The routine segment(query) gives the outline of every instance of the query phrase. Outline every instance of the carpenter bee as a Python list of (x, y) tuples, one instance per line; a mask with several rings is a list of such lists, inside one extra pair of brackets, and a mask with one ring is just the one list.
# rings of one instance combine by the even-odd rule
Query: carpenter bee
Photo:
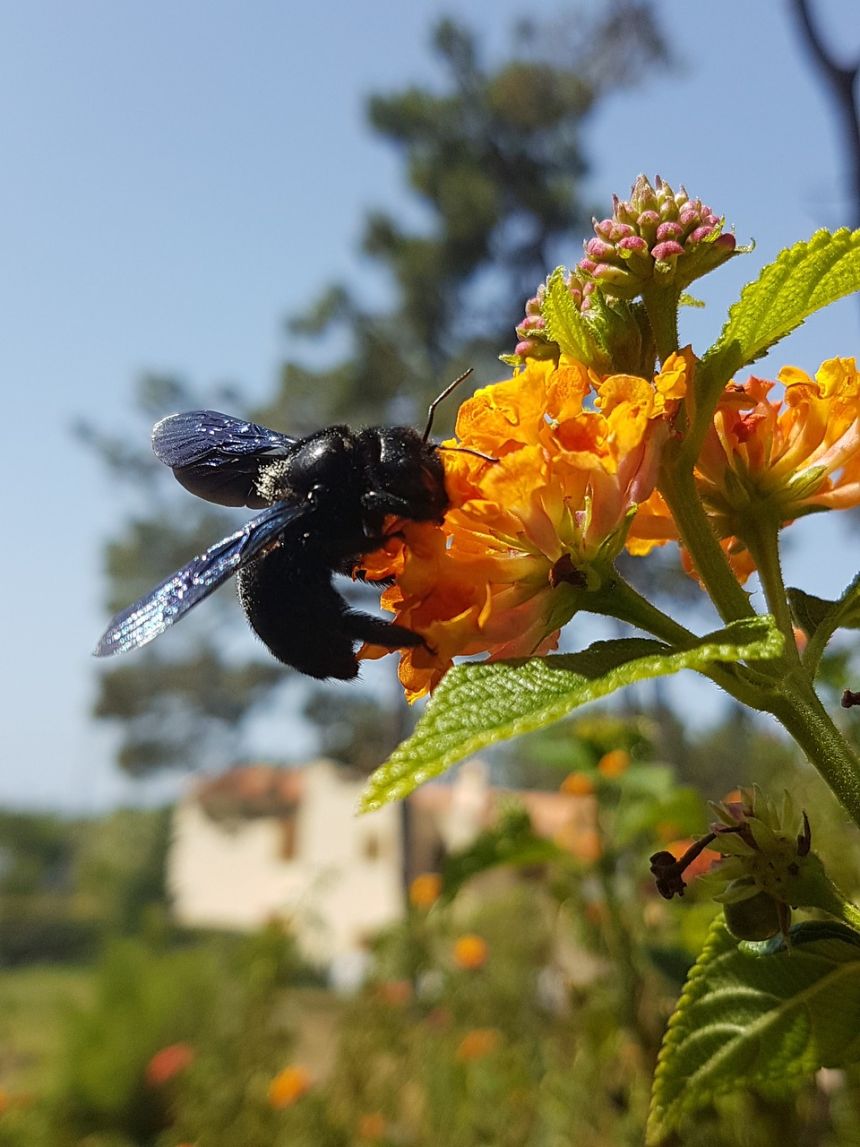
[(359, 673), (354, 644), (365, 641), (391, 649), (421, 646), (424, 639), (409, 629), (351, 608), (332, 583), (333, 573), (353, 574), (359, 558), (383, 545), (387, 518), (441, 522), (448, 504), (439, 447), (428, 440), (436, 407), (471, 371), (464, 373), (431, 402), (423, 435), (408, 427), (372, 427), (357, 432), (338, 424), (298, 439), (222, 413), (200, 410), (171, 415), (157, 423), (152, 434), (153, 451), (188, 491), (215, 504), (263, 509), (242, 528), (211, 546), (114, 618), (94, 650), (97, 657), (139, 648), (159, 635), (235, 573), (241, 603), (251, 627), (277, 659), (311, 677), (352, 679)]

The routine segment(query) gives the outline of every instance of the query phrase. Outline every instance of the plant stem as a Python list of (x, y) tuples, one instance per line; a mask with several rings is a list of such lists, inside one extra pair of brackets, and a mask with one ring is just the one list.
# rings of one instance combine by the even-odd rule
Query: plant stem
[[(591, 611), (619, 619), (647, 632), (675, 647), (683, 649), (693, 647), (700, 641), (699, 637), (659, 609), (641, 595), (615, 571), (612, 581), (604, 588), (605, 600), (591, 605)], [(701, 670), (702, 674), (712, 680), (729, 694), (750, 708), (761, 710), (766, 707), (763, 697), (752, 682), (744, 678), (745, 667), (713, 664), (710, 668)]]
[(753, 557), (768, 606), (785, 638), (785, 655), (795, 668), (801, 663), (794, 634), (794, 628), (782, 572), (778, 544), (778, 523), (756, 519), (744, 532), (743, 539)]
[[(774, 666), (778, 681), (771, 676), (763, 688), (746, 678), (744, 668), (715, 665), (701, 672), (738, 700), (750, 708), (771, 713), (793, 737), (856, 823), (860, 826), (860, 763), (823, 706), (797, 657), (796, 647), (792, 644), (793, 653), (759, 666)], [(677, 647), (689, 647), (700, 639), (656, 607), (617, 574), (607, 589), (605, 605), (594, 610), (626, 621)]]
[(631, 930), (624, 919), (615, 886), (615, 859), (605, 852), (597, 866), (597, 873), (607, 911), (607, 939), (618, 976), (620, 1020), (636, 1037), (643, 1050), (650, 1056), (654, 1055), (653, 1039), (643, 1026), (639, 1005), (643, 988), (642, 979), (636, 961), (634, 947), (631, 941)]
[(793, 737), (845, 808), (856, 824), (860, 827), (860, 762), (828, 714), (809, 681), (799, 672), (794, 672), (787, 677), (779, 693), (772, 696), (766, 707)]
[(677, 316), (680, 294), (676, 287), (658, 287), (653, 282), (642, 288), (642, 298), (654, 338), (661, 364), (673, 353), (678, 350), (678, 321)]
[(671, 450), (667, 449), (659, 484), (659, 488), (668, 505), (680, 536), (681, 543), (688, 551), (703, 584), (709, 593), (721, 617), (727, 622), (756, 615), (747, 595), (738, 582), (719, 543), (699, 498), (692, 473), (681, 469), (675, 462)]

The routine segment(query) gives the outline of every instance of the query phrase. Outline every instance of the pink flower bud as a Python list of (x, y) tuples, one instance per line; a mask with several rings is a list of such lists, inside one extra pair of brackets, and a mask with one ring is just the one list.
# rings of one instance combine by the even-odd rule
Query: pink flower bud
[(612, 244), (599, 238), (594, 238), (587, 241), (585, 245), (586, 254), (597, 261), (608, 259), (613, 254), (614, 248)]
[(652, 250), (652, 255), (655, 261), (660, 262), (668, 261), (671, 257), (676, 257), (684, 253), (684, 248), (674, 240), (670, 240), (665, 242), (657, 244)]
[(661, 223), (656, 232), (656, 239), (658, 243), (663, 243), (670, 240), (679, 240), (683, 234), (683, 228), (679, 223), (672, 221)]
[(635, 252), (643, 252), (647, 253), (649, 249), (647, 241), (643, 238), (639, 236), (630, 236), (620, 240), (617, 245), (620, 250)]
[(530, 314), (517, 326), (517, 332), (522, 331), (538, 329), (543, 329), (545, 326), (545, 319), (540, 315)]

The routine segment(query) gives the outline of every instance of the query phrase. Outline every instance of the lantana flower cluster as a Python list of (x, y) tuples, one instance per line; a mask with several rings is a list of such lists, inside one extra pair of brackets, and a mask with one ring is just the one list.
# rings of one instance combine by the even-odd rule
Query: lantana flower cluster
[[(442, 524), (398, 520), (385, 547), (361, 560), (368, 577), (391, 582), (381, 605), (425, 642), (401, 654), (400, 677), (410, 700), (431, 692), (457, 657), (484, 654), (494, 660), (545, 654), (556, 647), (560, 629), (580, 608), (611, 613), (599, 591), (610, 584), (614, 560), (623, 549), (638, 557), (669, 541), (684, 540), (658, 482), (668, 444), (682, 440), (697, 409), (697, 361), (690, 347), (666, 355), (654, 372), (612, 373), (601, 368), (609, 342), (592, 362), (582, 361), (550, 338), (542, 315), (549, 293), (540, 289), (527, 305), (510, 378), (480, 389), (460, 407), (454, 439), (441, 445), (450, 505)], [(860, 503), (860, 377), (853, 357), (825, 360), (813, 378), (794, 366), (781, 369), (777, 382), (754, 377), (726, 384), (703, 435), (693, 475), (702, 506), (739, 582), (752, 574), (763, 529), (772, 533), (807, 513)], [(582, 347), (597, 346), (602, 312), (593, 292), (641, 310), (629, 312), (637, 326), (653, 304), (672, 295), (675, 307), (687, 285), (736, 253), (736, 242), (710, 208), (658, 180), (655, 188), (640, 176), (628, 202), (616, 200), (613, 218), (597, 222), (583, 260), (564, 280), (572, 324), (583, 323)], [(362, 657), (381, 657), (385, 650), (365, 646)], [(688, 572), (696, 573), (691, 556), (682, 554)]]
[[(643, 554), (667, 538), (661, 518), (644, 514), (640, 531), (635, 512), (654, 490), (661, 449), (669, 430), (669, 421), (685, 391), (690, 358), (678, 353), (652, 380), (621, 374), (601, 378), (574, 360), (532, 360), (512, 379), (478, 390), (459, 410), (456, 439), (444, 445), (466, 449), (443, 451), (450, 506), (443, 525), (405, 521), (384, 549), (362, 563), (369, 577), (396, 579), (381, 601), (403, 624), (424, 636), (427, 645), (404, 652), (399, 673), (409, 698), (416, 698), (433, 688), (457, 655), (490, 652), (495, 659), (544, 653), (556, 647), (560, 628), (575, 612), (578, 591), (595, 589), (623, 546)], [(381, 655), (381, 650), (365, 649), (365, 656)]]

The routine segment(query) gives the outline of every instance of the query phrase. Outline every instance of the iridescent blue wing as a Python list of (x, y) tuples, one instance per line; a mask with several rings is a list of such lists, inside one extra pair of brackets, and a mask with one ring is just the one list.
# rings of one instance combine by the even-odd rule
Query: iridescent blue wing
[(152, 432), (152, 447), (159, 460), (172, 468), (177, 479), (186, 489), (205, 500), (223, 505), (260, 508), (267, 503), (257, 495), (256, 484), (262, 466), (271, 461), (288, 456), (293, 450), (296, 439), (245, 420), (211, 410), (196, 410), (168, 416), (157, 423)]
[(251, 520), (241, 529), (210, 547), (133, 604), (116, 615), (101, 638), (94, 652), (96, 656), (103, 657), (137, 648), (150, 642), (269, 546), (278, 541), (285, 529), (305, 512), (307, 503), (278, 502)]

